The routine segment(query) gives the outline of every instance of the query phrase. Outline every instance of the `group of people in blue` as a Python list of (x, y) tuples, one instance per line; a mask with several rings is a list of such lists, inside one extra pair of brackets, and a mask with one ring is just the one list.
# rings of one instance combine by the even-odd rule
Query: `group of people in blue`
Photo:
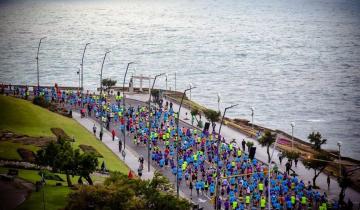
[[(337, 202), (329, 202), (326, 194), (313, 189), (311, 185), (305, 183), (296, 176), (291, 176), (285, 172), (278, 171), (276, 166), (269, 172), (267, 165), (255, 159), (250, 159), (248, 154), (235, 141), (227, 142), (220, 134), (206, 130), (200, 130), (189, 125), (177, 127), (176, 122), (179, 117), (170, 102), (150, 109), (146, 106), (128, 107), (122, 107), (122, 97), (100, 96), (93, 94), (86, 94), (82, 101), (79, 92), (68, 90), (59, 90), (53, 88), (40, 90), (38, 94), (44, 96), (47, 101), (58, 101), (73, 109), (84, 107), (88, 115), (98, 118), (103, 123), (108, 124), (113, 123), (120, 132), (125, 132), (136, 146), (149, 146), (151, 151), (151, 158), (153, 163), (158, 165), (159, 169), (170, 170), (181, 186), (186, 186), (191, 190), (191, 197), (203, 195), (209, 197), (218, 208), (227, 210), (264, 209), (268, 207), (268, 199), (270, 195), (270, 204), (272, 209), (317, 209), (321, 210), (334, 209), (339, 209)], [(28, 90), (22, 89), (18, 92), (26, 96)], [(218, 194), (218, 199), (214, 196)]]

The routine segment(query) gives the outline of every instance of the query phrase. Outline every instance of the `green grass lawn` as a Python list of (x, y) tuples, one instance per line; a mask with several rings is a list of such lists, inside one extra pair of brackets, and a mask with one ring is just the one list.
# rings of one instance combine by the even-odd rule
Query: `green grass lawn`
[(26, 145), (18, 143), (15, 143), (7, 141), (0, 141), (0, 159), (15, 160), (20, 160), (22, 159), (18, 152), (17, 151), (18, 148), (22, 148), (35, 152), (41, 148), (31, 145)]
[[(17, 169), (19, 172), (19, 173), (18, 177), (25, 180), (30, 182), (34, 184), (37, 182), (35, 181), (39, 181), (41, 180), (41, 176), (39, 175), (39, 171), (37, 170)], [(62, 183), (63, 186), (67, 186), (66, 178), (66, 174), (53, 173), (60, 176), (64, 181), (46, 180), (46, 184), (49, 185), (54, 185), (57, 183)], [(103, 183), (106, 178), (106, 177), (99, 176), (95, 176), (91, 175), (91, 177), (94, 183)], [(7, 174), (9, 168), (5, 167), (0, 167), (0, 173), (3, 174)], [(79, 176), (71, 176), (71, 180), (73, 184), (77, 184), (77, 183)], [(82, 180), (85, 182), (85, 179)]]
[[(52, 210), (64, 208), (67, 203), (67, 197), (71, 190), (71, 189), (67, 187), (66, 176), (65, 174), (54, 173), (61, 177), (65, 181), (46, 180), (46, 184), (44, 188), (39, 192), (32, 192), (29, 198), (16, 209), (19, 210), (26, 210), (43, 209), (43, 204), (42, 199), (43, 197), (42, 190), (44, 190), (45, 200), (45, 205), (46, 209), (50, 209)], [(34, 184), (38, 181), (40, 181), (41, 177), (38, 170), (17, 169), (19, 173), (18, 178), (28, 181)], [(91, 176), (94, 183), (103, 183), (106, 178), (101, 176)], [(5, 174), (8, 172), (9, 168), (4, 167), (0, 167), (0, 174)], [(70, 177), (73, 184), (76, 184), (79, 176)], [(56, 183), (62, 183), (62, 186), (55, 186)]]
[(53, 210), (62, 209), (67, 205), (67, 199), (68, 195), (72, 190), (67, 187), (61, 186), (54, 186), (46, 185), (45, 187), (40, 190), (42, 191), (36, 192), (32, 192), (27, 200), (18, 207), (17, 210), (33, 210), (37, 209), (38, 210), (43, 209), (43, 195), (44, 197), (45, 205), (45, 209), (49, 209)]
[[(50, 129), (55, 127), (62, 128), (70, 137), (74, 136), (76, 141), (72, 144), (76, 149), (80, 144), (89, 145), (95, 148), (104, 158), (108, 169), (114, 171), (119, 171), (124, 173), (128, 173), (128, 167), (109, 149), (102, 143), (95, 138), (93, 134), (74, 120), (52, 112), (48, 110), (32, 104), (31, 102), (6, 96), (0, 95), (0, 130), (9, 130), (21, 134), (25, 134), (31, 136), (54, 136)], [(102, 163), (103, 158), (99, 158), (99, 164)], [(7, 145), (11, 148), (15, 145)], [(7, 147), (2, 150), (6, 150)]]

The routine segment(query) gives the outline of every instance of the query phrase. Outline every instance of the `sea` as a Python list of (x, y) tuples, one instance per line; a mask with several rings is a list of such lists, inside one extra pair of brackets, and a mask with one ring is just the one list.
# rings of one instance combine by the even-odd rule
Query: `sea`
[[(132, 75), (153, 76), (160, 73), (167, 73), (167, 77), (160, 77), (156, 82), (155, 88), (167, 89), (182, 91), (192, 85), (196, 87), (191, 93), (191, 99), (203, 105), (216, 110), (235, 104), (240, 104), (226, 113), (228, 117), (252, 120), (250, 107), (254, 107), (254, 123), (271, 128), (291, 133), (291, 122), (295, 123), (293, 135), (306, 141), (310, 132), (320, 132), (327, 142), (322, 148), (338, 150), (337, 142), (342, 140), (341, 155), (360, 159), (360, 0), (175, 0), (106, 0), (60, 1), (1, 0), (0, 5), (0, 83), (23, 84), (34, 85), (37, 81), (36, 55), (40, 38), (45, 37), (40, 45), (39, 59), (40, 85), (54, 85), (79, 86), (78, 72), (85, 44), (89, 42), (84, 59), (84, 85), (86, 89), (95, 90), (99, 85), (101, 64), (106, 51), (111, 51), (104, 60), (103, 77), (115, 79), (121, 87), (127, 63), (131, 62), (126, 83)], [(148, 82), (144, 81), (143, 85), (147, 88)], [(139, 81), (135, 81), (135, 86), (139, 86)], [(218, 94), (221, 100), (218, 105)]]

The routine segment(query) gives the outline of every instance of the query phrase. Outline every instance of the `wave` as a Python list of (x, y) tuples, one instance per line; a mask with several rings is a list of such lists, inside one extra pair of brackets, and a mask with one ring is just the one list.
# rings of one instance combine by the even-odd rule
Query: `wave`
[(323, 119), (309, 119), (304, 121), (308, 122), (325, 122), (325, 120)]

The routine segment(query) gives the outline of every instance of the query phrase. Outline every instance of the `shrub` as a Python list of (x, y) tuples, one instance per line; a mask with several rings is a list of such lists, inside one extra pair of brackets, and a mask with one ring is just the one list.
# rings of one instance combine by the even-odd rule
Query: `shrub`
[(51, 105), (52, 104), (47, 101), (46, 100), (43, 96), (36, 96), (35, 98), (34, 96), (33, 103), (34, 104), (40, 106), (44, 108), (49, 108)]
[(66, 140), (64, 141), (69, 141), (73, 142), (76, 140), (74, 140), (67, 135), (63, 129), (59, 128), (52, 128), (49, 130), (51, 130), (53, 134), (57, 137), (58, 141), (60, 139)]
[(110, 177), (106, 179), (104, 185), (88, 186), (82, 186), (77, 190), (70, 194), (69, 199), (69, 203), (65, 209), (77, 209), (75, 210), (84, 209), (88, 209), (90, 205), (94, 209), (112, 209), (135, 210), (153, 210), (161, 209), (184, 210), (190, 209), (190, 204), (187, 200), (181, 199), (177, 199), (175, 195), (164, 191), (164, 184), (166, 185), (168, 181), (156, 173), (155, 176), (152, 180), (145, 181), (138, 179), (129, 179), (126, 175), (118, 173), (112, 173)]
[(59, 175), (52, 173), (46, 170), (43, 170), (38, 172), (39, 176), (42, 176), (43, 173), (45, 179), (48, 180), (63, 181), (64, 181)]
[(83, 152), (87, 153), (91, 153), (95, 155), (97, 157), (103, 157), (96, 149), (89, 145), (79, 145), (79, 146), (83, 151)]

